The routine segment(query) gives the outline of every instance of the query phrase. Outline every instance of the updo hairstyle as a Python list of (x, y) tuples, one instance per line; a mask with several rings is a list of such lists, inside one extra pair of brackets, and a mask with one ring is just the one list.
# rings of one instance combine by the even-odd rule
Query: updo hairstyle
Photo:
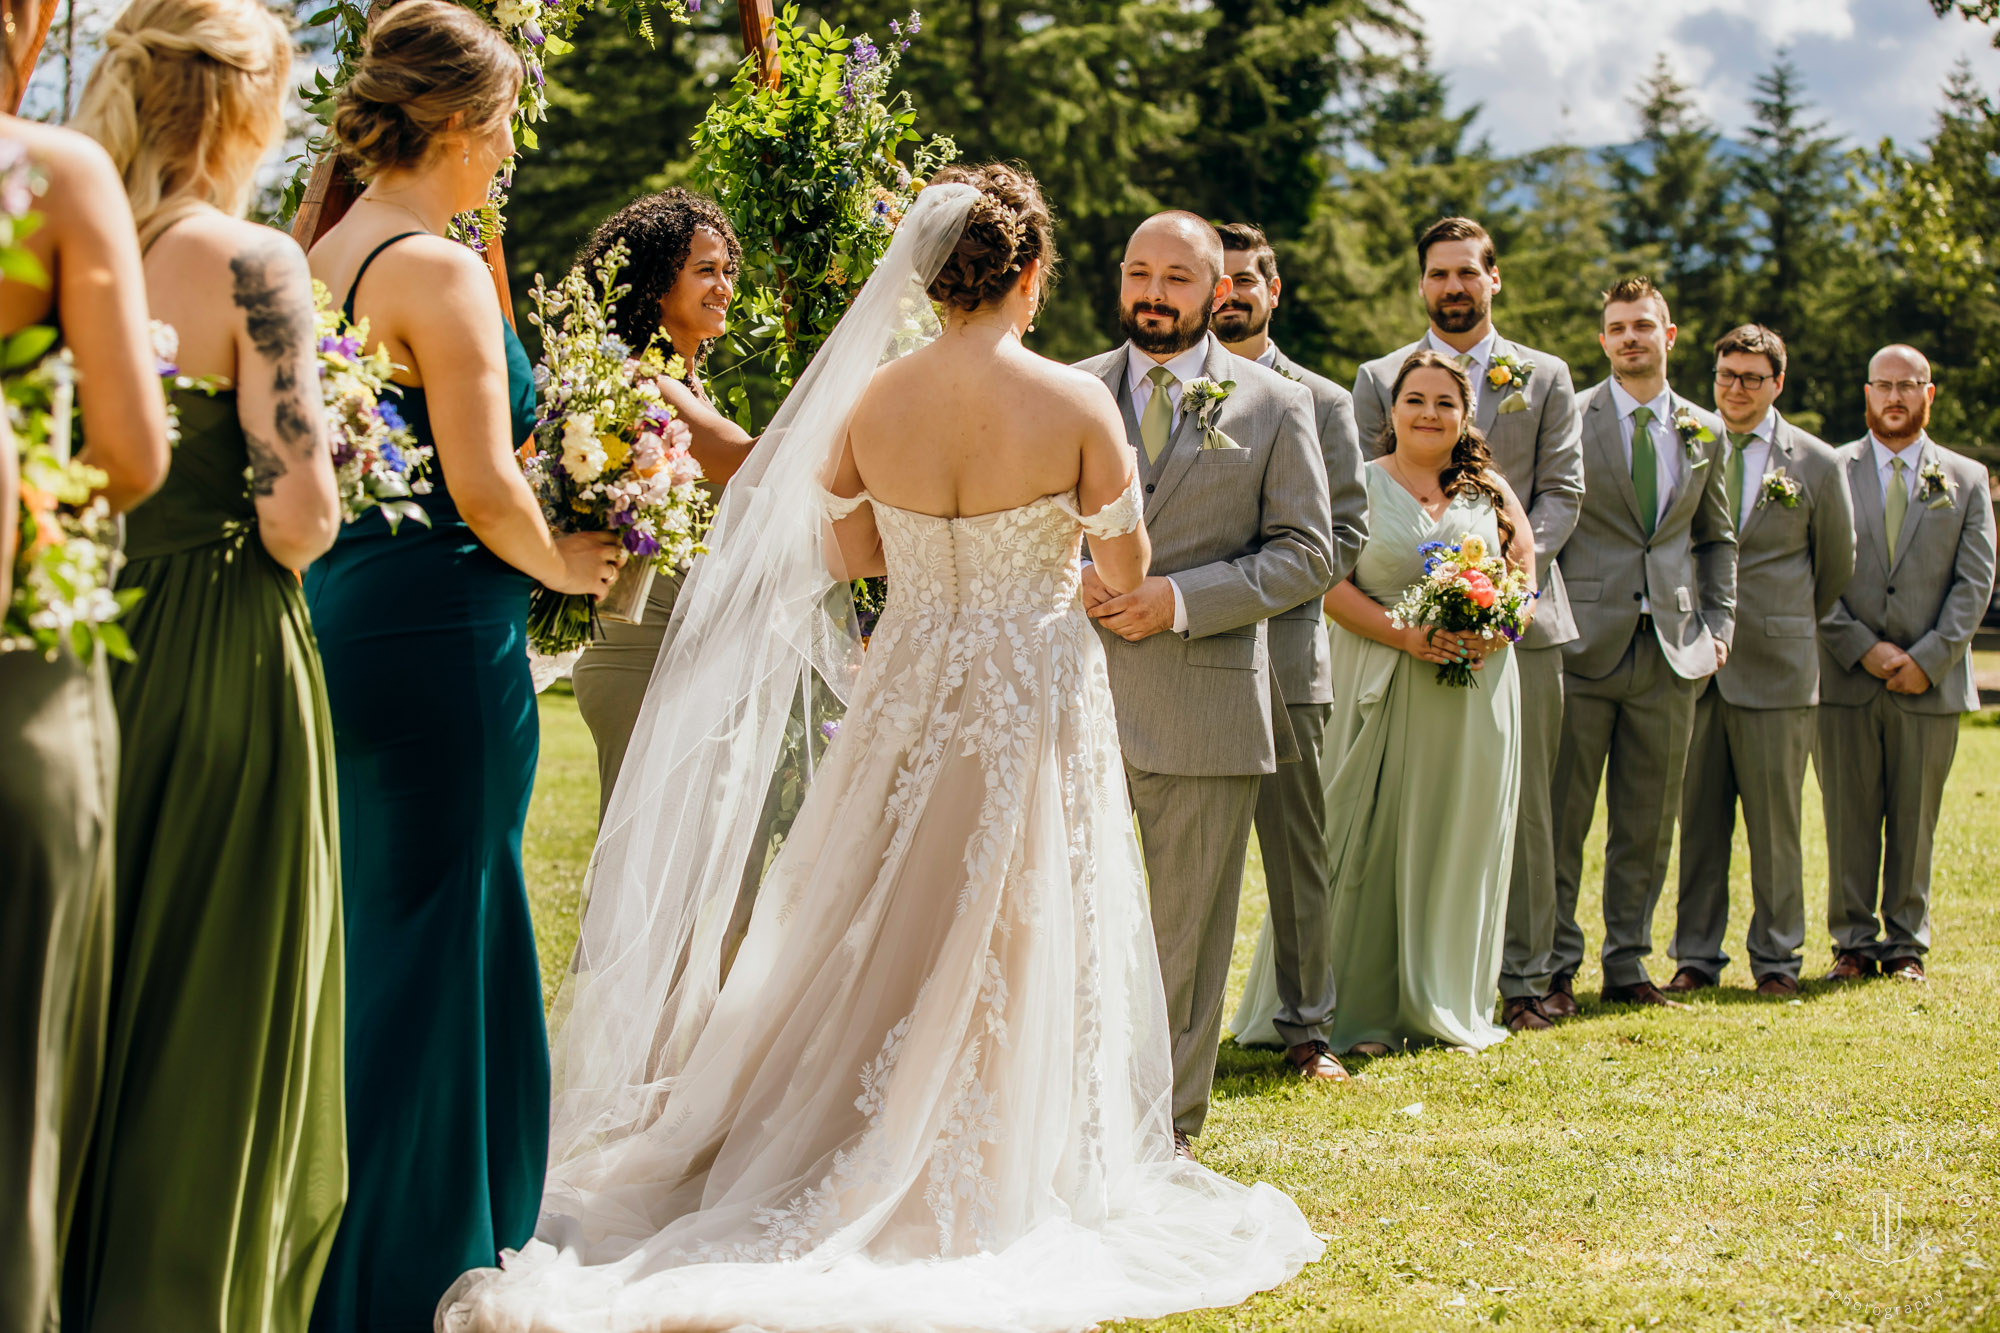
[(139, 235), (144, 242), (205, 204), (237, 217), (246, 207), (258, 163), (283, 132), (283, 99), (292, 70), (293, 46), (284, 24), (257, 0), (135, 0), (114, 22), (82, 96), (73, 126), (101, 143), (120, 172)]
[(1050, 211), (1034, 178), (1020, 167), (996, 163), (978, 167), (948, 167), (935, 174), (930, 184), (969, 184), (980, 190), (981, 198), (974, 203), (956, 247), (928, 288), (928, 295), (940, 304), (969, 312), (1004, 297), (1030, 262), (1041, 261), (1044, 294), (1053, 280), (1057, 261)]
[(522, 61), (499, 31), (461, 5), (440, 0), (401, 0), (375, 20), (365, 39), (363, 53), (351, 78), (336, 96), (333, 131), (340, 155), (358, 179), (368, 180), (389, 169), (417, 167), (427, 159), (438, 136), (450, 127), (475, 134), (512, 114), (525, 73)]

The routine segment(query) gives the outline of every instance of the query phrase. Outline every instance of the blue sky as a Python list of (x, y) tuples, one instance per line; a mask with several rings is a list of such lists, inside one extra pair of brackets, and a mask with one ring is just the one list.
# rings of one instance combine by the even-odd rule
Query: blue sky
[(1956, 60), (1965, 56), (1988, 91), (2000, 92), (2000, 51), (1991, 46), (1991, 31), (1955, 17), (1939, 20), (1923, 0), (1484, 0), (1410, 0), (1425, 26), (1435, 66), (1449, 78), (1455, 110), (1477, 102), (1485, 108), (1478, 125), (1501, 151), (1522, 151), (1565, 140), (1593, 146), (1634, 138), (1636, 119), (1629, 101), (1634, 86), (1664, 50), (1706, 114), (1726, 133), (1738, 133), (1746, 121), (1753, 80), (1784, 50), (1788, 50), (1832, 132), (1868, 143), (1887, 135), (1909, 144), (1929, 133), (1942, 84)]

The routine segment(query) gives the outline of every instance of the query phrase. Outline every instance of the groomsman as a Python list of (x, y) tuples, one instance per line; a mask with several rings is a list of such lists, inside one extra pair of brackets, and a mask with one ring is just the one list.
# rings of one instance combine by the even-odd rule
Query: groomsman
[(1603, 1000), (1678, 1008), (1647, 976), (1652, 920), (1669, 859), (1698, 684), (1727, 661), (1736, 601), (1736, 550), (1722, 459), (1724, 424), (1667, 387), (1666, 361), (1676, 334), (1664, 296), (1646, 278), (1628, 278), (1605, 294), (1600, 336), (1613, 376), (1581, 396), (1586, 493), (1578, 524), (1562, 555), (1579, 637), (1564, 646), (1566, 706), (1554, 782), (1558, 908), (1552, 993), (1573, 1007), (1573, 979), (1583, 957), (1584, 937), (1575, 919), (1587, 835), (1602, 782), (1610, 815), (1604, 882)]
[(1564, 709), (1562, 649), (1577, 633), (1556, 558), (1576, 526), (1585, 493), (1580, 421), (1569, 367), (1560, 357), (1499, 337), (1491, 320), (1491, 302), (1502, 286), (1493, 240), (1476, 221), (1453, 217), (1434, 223), (1417, 242), (1420, 289), (1431, 322), (1423, 338), (1361, 367), (1355, 390), (1355, 413), (1366, 455), (1379, 456), (1391, 406), (1387, 397), (1405, 359), (1424, 346), (1460, 361), (1475, 390), (1475, 420), (1498, 467), (1526, 508), (1535, 539), (1540, 596), (1530, 628), (1515, 652), (1521, 695), (1521, 781), (1500, 985), (1504, 1023), (1514, 1031), (1541, 1029), (1576, 1012), (1566, 991), (1549, 995), (1556, 916), (1554, 829), (1550, 792)]
[[(1330, 887), (1321, 760), (1333, 696), (1330, 650), (1320, 597), (1315, 596), (1269, 620), (1270, 665), (1300, 752), (1300, 762), (1281, 764), (1261, 780), (1254, 821), (1267, 883), (1281, 1007), (1275, 1023), (1291, 1067), (1303, 1077), (1339, 1080), (1347, 1076), (1326, 1043), (1336, 996), (1331, 959)], [(1366, 535), (1367, 500), (1351, 398), (1345, 389), (1287, 359), (1267, 331), (1283, 290), (1273, 250), (1260, 228), (1232, 222), (1216, 226), (1233, 291), (1212, 320), (1215, 333), (1231, 352), (1305, 385), (1311, 396), (1331, 502), (1332, 584), (1350, 575)]]
[(1681, 994), (1717, 984), (1728, 959), (1723, 946), (1728, 921), (1731, 848), (1739, 796), (1749, 842), (1753, 903), (1746, 943), (1758, 995), (1796, 995), (1805, 929), (1801, 837), (1802, 782), (1813, 739), (1820, 678), (1816, 622), (1835, 605), (1855, 566), (1853, 511), (1845, 471), (1831, 446), (1784, 420), (1773, 405), (1785, 386), (1786, 348), (1777, 332), (1746, 324), (1725, 334), (1715, 345), (1715, 402), (1726, 429), (1724, 480), (1738, 542), (1737, 633), (1731, 657), (1697, 692), (1693, 733), (1681, 799), (1681, 851), (1677, 922), (1672, 954), (1680, 966), (1665, 990)]
[(1955, 757), (1960, 714), (1980, 706), (1967, 649), (1988, 605), (1995, 576), (1994, 518), (1985, 466), (1936, 445), (1925, 432), (1936, 391), (1927, 359), (1913, 347), (1889, 346), (1874, 354), (1864, 388), (1869, 435), (1839, 451), (1856, 505), (1857, 557), (1854, 577), (1819, 626), (1822, 685), (1814, 766), (1820, 777), (1829, 847), (1828, 919), (1836, 960), (1826, 979), (1845, 983), (1875, 973), (1921, 982), (1931, 935), (1929, 910), (1932, 840), (1946, 779)]
[(1171, 211), (1149, 219), (1132, 235), (1121, 268), (1120, 317), (1128, 342), (1080, 365), (1101, 377), (1121, 408), (1142, 479), (1154, 572), (1132, 593), (1114, 596), (1086, 569), (1082, 597), (1103, 638), (1131, 799), (1139, 822), (1171, 1038), (1175, 1148), (1186, 1155), (1205, 1118), (1215, 1067), (1243, 868), (1262, 777), (1299, 754), (1271, 674), (1267, 621), (1331, 587), (1334, 555), (1327, 481), (1309, 392), (1300, 384), (1232, 355), (1210, 331), (1211, 315), (1231, 294), (1220, 243), (1206, 219)]

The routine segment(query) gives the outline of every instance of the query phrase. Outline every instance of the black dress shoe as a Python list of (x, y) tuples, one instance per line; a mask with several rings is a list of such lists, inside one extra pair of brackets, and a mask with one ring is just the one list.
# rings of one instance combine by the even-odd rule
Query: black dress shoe
[(1679, 1001), (1668, 998), (1659, 988), (1649, 981), (1624, 986), (1605, 985), (1602, 992), (1602, 1001), (1607, 1004), (1627, 1004), (1678, 1009), (1687, 1007)]

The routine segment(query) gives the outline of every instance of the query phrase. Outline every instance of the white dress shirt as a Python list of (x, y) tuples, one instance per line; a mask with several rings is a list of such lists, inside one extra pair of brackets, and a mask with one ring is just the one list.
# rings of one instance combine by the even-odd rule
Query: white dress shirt
[(1269, 369), (1277, 369), (1275, 364), (1278, 354), (1278, 348), (1275, 342), (1267, 338), (1265, 350), (1254, 358), (1255, 362)]
[(1482, 395), (1488, 387), (1486, 377), (1495, 348), (1498, 333), (1489, 327), (1488, 334), (1464, 354), (1438, 338), (1434, 329), (1427, 329), (1422, 345), (1454, 361), (1461, 355), (1471, 356), (1471, 364), (1465, 369), (1471, 385), (1472, 400), (1469, 406), (1471, 417), (1476, 420)]
[(1886, 513), (1886, 506), (1889, 487), (1893, 479), (1892, 460), (1901, 459), (1904, 465), (1904, 483), (1913, 506), (1916, 500), (1923, 447), (1928, 441), (1927, 433), (1920, 433), (1916, 440), (1899, 452), (1891, 450), (1871, 432), (1870, 438)]
[[(1191, 347), (1165, 363), (1157, 362), (1128, 341), (1128, 360), (1127, 381), (1135, 419), (1142, 420), (1154, 388), (1149, 373), (1162, 363), (1175, 378), (1166, 386), (1172, 413), (1170, 432), (1178, 429), (1181, 422), (1180, 406), (1186, 381), (1204, 376), (1209, 339), (1205, 336)], [(1189, 620), (1183, 595), (1178, 585), (1170, 576), (1166, 576), (1173, 594), (1174, 606), (1172, 632), (1185, 636), (1188, 630)]]
[[(1734, 517), (1739, 530), (1756, 508), (1764, 477), (1769, 470), (1774, 453), (1774, 442), (1777, 415), (1772, 408), (1752, 431), (1754, 438), (1743, 450), (1744, 464), (1744, 484), (1739, 514)], [(1724, 452), (1725, 467), (1728, 466), (1729, 452)], [(1729, 444), (1729, 451), (1733, 451), (1735, 445)]]
[(1657, 504), (1655, 524), (1670, 508), (1683, 471), (1683, 446), (1672, 421), (1672, 396), (1670, 390), (1665, 390), (1650, 402), (1640, 403), (1614, 379), (1611, 386), (1619, 424), (1624, 460), (1630, 473), (1635, 412), (1643, 405), (1654, 412), (1650, 428), (1656, 458)]

